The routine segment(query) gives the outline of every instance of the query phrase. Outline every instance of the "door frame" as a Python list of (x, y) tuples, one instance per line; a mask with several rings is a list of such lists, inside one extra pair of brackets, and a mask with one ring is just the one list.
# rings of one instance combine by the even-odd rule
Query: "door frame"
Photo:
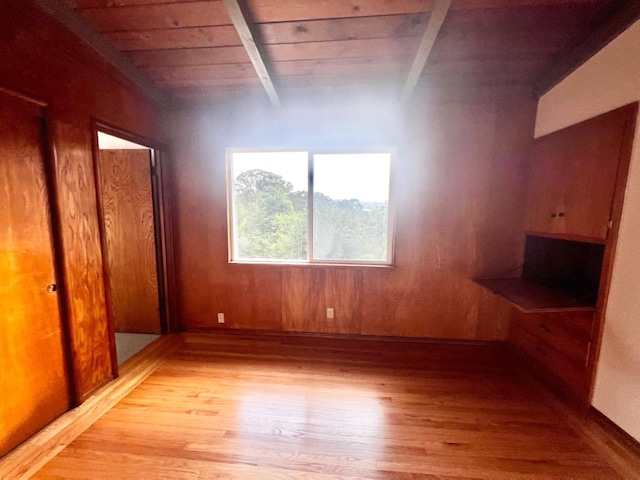
[(167, 155), (168, 148), (165, 144), (146, 138), (95, 118), (91, 118), (92, 147), (97, 210), (102, 257), (102, 265), (112, 372), (114, 379), (119, 376), (115, 334), (115, 319), (111, 301), (111, 283), (108, 265), (108, 256), (102, 196), (100, 153), (98, 141), (98, 131), (150, 148), (151, 153), (151, 180), (152, 189), (156, 254), (161, 330), (162, 335), (176, 331), (174, 303), (174, 269), (171, 218), (171, 206), (168, 193), (170, 188), (168, 180)]

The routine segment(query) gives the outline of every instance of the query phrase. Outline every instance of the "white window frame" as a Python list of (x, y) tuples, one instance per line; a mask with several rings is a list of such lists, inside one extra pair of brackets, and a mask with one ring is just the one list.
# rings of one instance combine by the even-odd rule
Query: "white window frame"
[[(396, 149), (391, 147), (368, 148), (310, 148), (306, 147), (296, 148), (227, 148), (226, 155), (227, 222), (228, 240), (228, 263), (249, 264), (284, 265), (341, 265), (364, 266), (393, 266), (395, 241), (395, 195), (394, 180)], [(308, 259), (304, 260), (279, 259), (240, 259), (234, 258), (235, 248), (234, 236), (235, 228), (235, 219), (233, 211), (233, 199), (234, 177), (232, 157), (234, 153), (261, 153), (263, 152), (306, 152), (308, 165)], [(314, 219), (314, 156), (319, 154), (389, 154), (390, 158), (389, 181), (389, 193), (387, 227), (387, 258), (383, 260), (337, 260), (313, 259)]]

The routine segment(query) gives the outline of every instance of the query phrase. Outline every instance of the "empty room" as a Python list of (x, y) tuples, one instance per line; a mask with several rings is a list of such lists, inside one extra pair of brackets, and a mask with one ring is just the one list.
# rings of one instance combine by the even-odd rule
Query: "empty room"
[(640, 1), (629, 0), (1, 0), (0, 15), (0, 479), (56, 478), (423, 479), (640, 479), (640, 151)]

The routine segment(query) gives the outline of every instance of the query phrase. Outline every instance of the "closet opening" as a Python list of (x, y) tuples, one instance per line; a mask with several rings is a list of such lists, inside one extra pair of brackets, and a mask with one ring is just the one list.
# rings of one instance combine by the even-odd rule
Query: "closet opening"
[(162, 184), (161, 157), (161, 147), (136, 136), (96, 122), (94, 139), (96, 184), (103, 257), (103, 262), (113, 374), (117, 378), (119, 366), (169, 330), (167, 266), (166, 223)]

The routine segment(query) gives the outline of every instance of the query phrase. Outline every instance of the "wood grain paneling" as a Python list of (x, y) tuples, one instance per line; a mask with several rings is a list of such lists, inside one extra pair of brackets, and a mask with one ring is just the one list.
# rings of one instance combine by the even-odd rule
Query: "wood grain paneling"
[[(390, 42), (386, 39), (368, 39), (320, 42), (311, 42), (296, 44), (279, 44), (269, 45), (265, 47), (271, 60), (276, 62), (341, 58), (378, 57), (391, 56), (397, 59), (409, 59), (415, 42), (411, 37), (395, 38)], [(250, 63), (249, 57), (242, 46), (231, 46), (229, 47), (212, 47), (159, 50), (143, 50), (130, 52), (129, 56), (139, 67), (161, 67), (209, 65), (219, 65), (241, 63)]]
[[(101, 8), (118, 7), (151, 4), (156, 4), (175, 3), (175, 0), (66, 0), (72, 7), (80, 9)], [(539, 6), (565, 4), (570, 2), (580, 7), (587, 7), (592, 4), (601, 2), (599, 0), (510, 0), (508, 5), (517, 6)], [(453, 10), (478, 9), (486, 9), (505, 8), (505, 0), (456, 0), (453, 4)], [(388, 0), (366, 0), (367, 7), (370, 8), (369, 5), (378, 5), (382, 3), (388, 3)], [(345, 8), (332, 6), (331, 2), (324, 1), (320, 2), (315, 2), (322, 8)], [(281, 0), (273, 3), (280, 6), (280, 11), (286, 10), (287, 4)], [(427, 11), (431, 8), (434, 0), (424, 0), (424, 7)], [(300, 2), (296, 7), (300, 10), (302, 6), (309, 6), (310, 0)], [(182, 0), (181, 3), (185, 3), (198, 0)], [(410, 2), (398, 2), (406, 7)], [(257, 3), (268, 3), (263, 0)], [(385, 8), (377, 6), (376, 8)]]
[(51, 203), (57, 208), (60, 226), (62, 264), (66, 281), (66, 308), (68, 312), (76, 402), (80, 402), (94, 389), (112, 376), (108, 339), (97, 212), (95, 181), (92, 160), (91, 121), (92, 116), (147, 137), (163, 140), (163, 112), (125, 77), (100, 59), (93, 51), (29, 1), (23, 2), (1, 2), (0, 7), (0, 73), (4, 85), (30, 94), (46, 101), (53, 120), (51, 130), (55, 155), (54, 178), (57, 192)]
[(326, 304), (324, 300), (325, 278), (325, 271), (318, 269), (288, 269), (283, 272), (282, 303), (282, 310), (283, 328), (287, 330), (307, 332), (322, 332), (326, 323), (324, 311)]
[[(532, 85), (553, 63), (558, 53), (583, 41), (615, 11), (617, 0), (583, 0), (576, 2), (561, 0), (523, 0), (508, 2), (497, 0), (454, 0), (433, 49), (433, 54), (422, 78), (458, 84), (462, 82), (490, 85), (505, 83)], [(357, 2), (264, 0), (245, 1), (247, 15), (256, 26), (259, 42), (268, 46), (269, 62), (328, 60), (338, 61), (350, 58), (373, 58), (372, 65), (360, 65), (361, 70), (370, 67), (370, 76), (384, 76), (387, 55), (397, 66), (396, 71), (406, 74), (436, 2), (432, 0), (366, 0)], [(221, 65), (223, 58), (230, 65), (247, 63), (246, 54), (234, 53), (240, 42), (221, 1), (153, 2), (146, 0), (125, 0), (89, 2), (82, 0), (67, 0), (81, 16), (107, 37), (136, 63), (155, 67)], [(190, 95), (189, 88), (215, 79), (215, 69), (192, 71), (197, 75), (190, 84), (188, 74), (178, 83), (162, 83), (181, 95)], [(304, 75), (305, 63), (278, 70), (276, 76), (281, 88), (287, 88), (287, 78)], [(342, 85), (341, 72), (333, 72), (330, 62), (319, 67), (313, 74), (331, 78), (333, 88)], [(237, 90), (251, 92), (253, 84), (238, 84)], [(152, 80), (166, 82), (162, 75), (148, 71)], [(365, 47), (365, 40), (376, 40), (376, 47)], [(397, 39), (408, 40), (401, 50), (397, 48)], [(364, 73), (358, 82), (369, 83)], [(305, 88), (318, 88), (311, 82)]]
[[(484, 273), (516, 269), (521, 263), (525, 169), (535, 115), (535, 103), (529, 100), (453, 103), (417, 103), (404, 113), (378, 99), (378, 105), (363, 95), (359, 103), (346, 101), (343, 105), (322, 105), (311, 100), (279, 111), (263, 110), (253, 104), (227, 102), (211, 108), (216, 113), (181, 111), (173, 115), (174, 130), (177, 228), (178, 306), (183, 329), (218, 329), (214, 313), (224, 311), (229, 322), (223, 328), (243, 328), (428, 337), (506, 339), (509, 312), (469, 279)], [(395, 268), (299, 267), (227, 264), (225, 153), (227, 147), (293, 146), (304, 145), (396, 145), (400, 149), (394, 171), (397, 207)], [(260, 300), (253, 300), (245, 288), (247, 278), (268, 276), (271, 282), (261, 284)], [(260, 313), (265, 297), (272, 299), (265, 313), (269, 319), (267, 323)], [(326, 319), (326, 308), (335, 308), (336, 318), (333, 322)], [(247, 318), (246, 311), (258, 313), (253, 320)]]
[(536, 140), (532, 158), (526, 228), (532, 231), (605, 240), (607, 236), (622, 144), (629, 112), (625, 109), (619, 109)]
[(333, 18), (347, 18), (397, 15), (420, 13), (432, 10), (434, 3), (430, 0), (398, 0), (391, 2), (384, 0), (368, 0), (357, 2), (336, 2), (329, 0), (316, 1), (312, 0), (304, 0), (292, 3), (287, 0), (250, 0), (251, 14), (257, 23), (272, 23), (276, 22), (310, 20)]
[[(128, 6), (151, 4), (175, 3), (175, 0), (67, 0), (67, 3), (74, 7), (83, 9), (87, 8), (100, 8)], [(186, 3), (190, 1), (199, 1), (197, 0), (182, 0), (181, 3)]]
[(91, 155), (91, 133), (87, 127), (60, 121), (53, 123), (56, 149), (56, 167), (58, 200), (64, 249), (63, 254), (69, 295), (67, 307), (71, 318), (70, 327), (74, 363), (73, 368), (75, 380), (76, 395), (81, 398), (112, 377), (102, 262), (99, 235), (93, 165)]
[(265, 46), (270, 58), (273, 62), (327, 59), (339, 59), (369, 57), (392, 57), (397, 61), (407, 60), (411, 59), (415, 49), (415, 37), (398, 37), (391, 39), (382, 39), (378, 38), (366, 39), (354, 39), (342, 41), (310, 42), (295, 44), (274, 44)]
[(210, 27), (196, 27), (166, 30), (152, 30), (143, 32), (135, 31), (114, 32), (106, 36), (119, 49), (125, 51), (148, 50), (180, 48), (218, 47), (241, 46), (240, 39), (234, 27), (230, 25)]
[(227, 12), (221, 1), (192, 1), (175, 3), (155, 4), (151, 7), (131, 5), (126, 8), (92, 8), (82, 11), (82, 16), (102, 32), (137, 30), (141, 31), (168, 28), (177, 28), (220, 25), (230, 25), (231, 21)]
[[(402, 72), (403, 65), (391, 57), (383, 61), (377, 60), (375, 61), (371, 58), (360, 58), (356, 59), (346, 58), (346, 59), (312, 60), (285, 62), (274, 62), (273, 67), (274, 71), (285, 76), (304, 76), (314, 78), (330, 76), (364, 76), (376, 73), (381, 74), (390, 74)], [(221, 65), (165, 67), (151, 67), (143, 70), (162, 83), (174, 84), (181, 82), (191, 84), (209, 83), (219, 79), (247, 79), (251, 82), (255, 77), (255, 71), (251, 63), (238, 63)]]
[(227, 47), (207, 47), (195, 48), (146, 50), (134, 51), (130, 52), (128, 56), (138, 67), (164, 67), (194, 65), (210, 65), (234, 63), (244, 63), (251, 62), (243, 46), (229, 46)]
[(54, 257), (46, 166), (48, 162), (45, 151), (42, 110), (22, 100), (13, 98), (0, 91), (0, 196), (2, 203), (0, 210), (0, 406), (0, 457), (68, 409), (71, 404), (63, 328), (56, 290), (47, 290), (56, 287), (57, 277), (54, 267)]
[(159, 297), (156, 256), (156, 246), (151, 178), (151, 165), (150, 150), (100, 150), (100, 180), (108, 266), (111, 309), (114, 319), (116, 332), (146, 333), (161, 333)]
[[(283, 271), (282, 284), (282, 328), (287, 331), (333, 333), (359, 333), (362, 311), (362, 269), (330, 268), (326, 269), (304, 268), (288, 268)], [(327, 308), (334, 308), (334, 319), (327, 319)]]
[(315, 20), (300, 22), (291, 22), (259, 24), (260, 31), (265, 44), (280, 44), (331, 41), (339, 41), (363, 39), (417, 37), (422, 33), (427, 19), (426, 15), (420, 14), (385, 17), (344, 18), (332, 20)]

